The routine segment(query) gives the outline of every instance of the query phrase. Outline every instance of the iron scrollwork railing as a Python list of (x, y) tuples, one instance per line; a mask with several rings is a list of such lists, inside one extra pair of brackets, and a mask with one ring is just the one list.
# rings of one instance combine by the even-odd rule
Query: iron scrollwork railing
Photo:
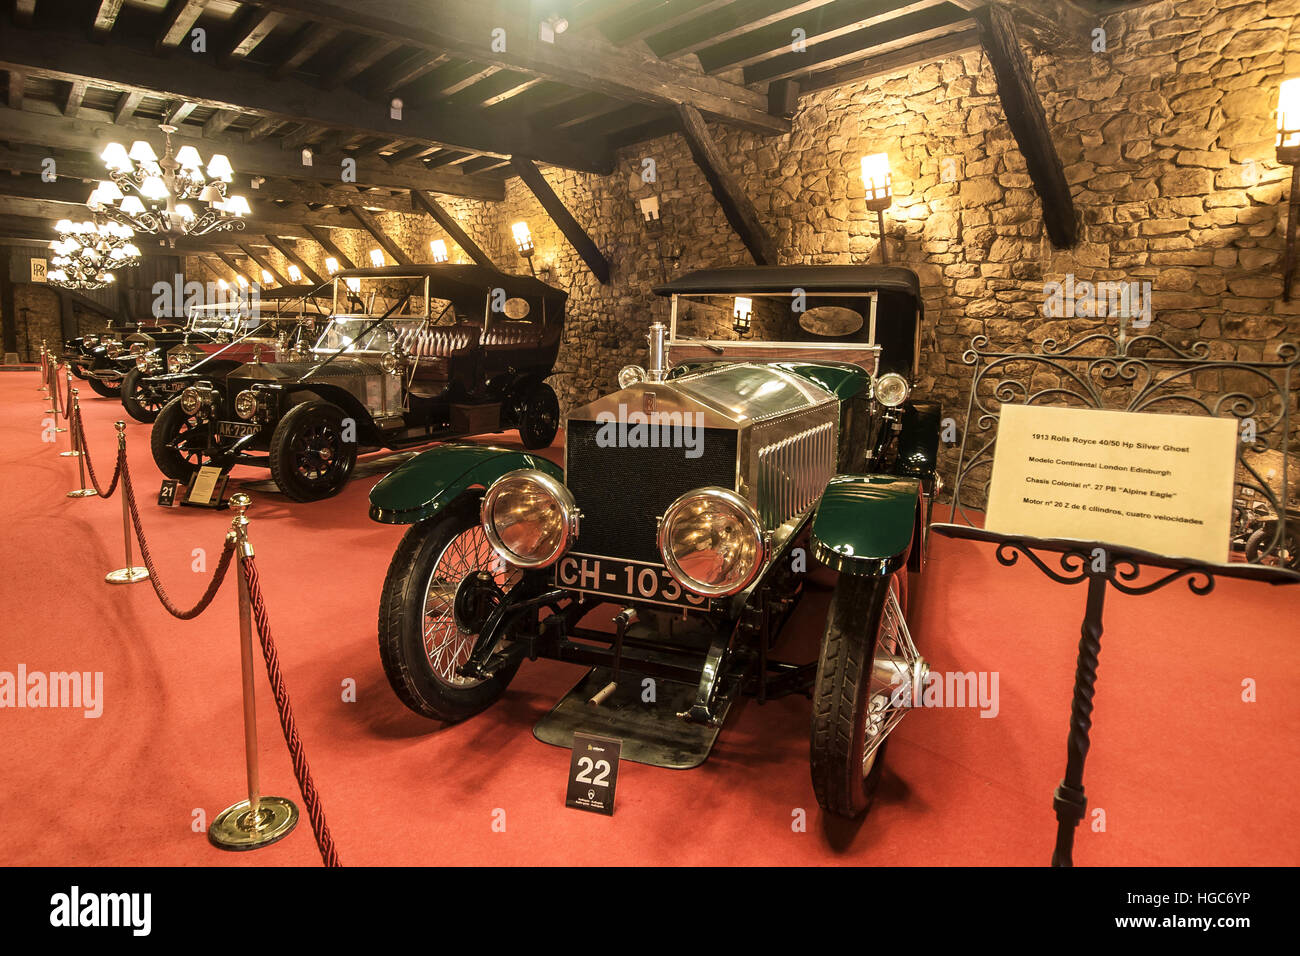
[(986, 501), (1001, 406), (1009, 403), (1065, 406), (1135, 412), (1183, 413), (1235, 417), (1239, 422), (1233, 547), (1252, 563), (1300, 566), (1300, 514), (1296, 510), (1300, 466), (1296, 461), (1297, 390), (1300, 386), (1300, 346), (1287, 342), (1276, 347), (1276, 361), (1238, 361), (1215, 354), (1222, 346), (1201, 342), (1180, 346), (1158, 336), (1092, 333), (1067, 346), (1046, 338), (1039, 352), (1000, 351), (991, 347), (988, 336), (977, 335), (962, 358), (973, 370), (948, 521), (973, 525), (969, 510), (982, 509)]

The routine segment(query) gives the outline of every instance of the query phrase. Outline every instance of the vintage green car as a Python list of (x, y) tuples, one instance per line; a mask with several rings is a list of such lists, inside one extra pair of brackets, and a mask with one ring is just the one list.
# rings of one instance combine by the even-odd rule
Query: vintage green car
[[(928, 676), (905, 623), (909, 572), (920, 573), (937, 474), (940, 408), (914, 397), (922, 308), (917, 277), (907, 269), (869, 266), (794, 266), (708, 270), (686, 275), (655, 291), (672, 298), (670, 322), (650, 325), (648, 366), (622, 369), (618, 391), (568, 412), (563, 469), (539, 454), (480, 445), (445, 445), (406, 462), (372, 489), (370, 515), (375, 521), (411, 525), (391, 562), (380, 603), (379, 641), (382, 664), (399, 699), (417, 713), (441, 721), (460, 721), (487, 707), (503, 693), (523, 659), (550, 658), (589, 666), (589, 673), (534, 731), (541, 740), (570, 747), (575, 730), (621, 738), (624, 758), (682, 769), (704, 761), (736, 695), (749, 692), (762, 700), (792, 692), (811, 695), (811, 770), (816, 799), (830, 813), (854, 818), (867, 810), (883, 765), (883, 743)], [(834, 588), (817, 660), (789, 661), (775, 657), (782, 628), (805, 588)]]

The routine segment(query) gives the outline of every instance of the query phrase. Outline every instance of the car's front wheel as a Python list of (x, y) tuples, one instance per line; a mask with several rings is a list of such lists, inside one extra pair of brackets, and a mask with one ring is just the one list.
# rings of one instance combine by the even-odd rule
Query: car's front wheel
[(132, 369), (123, 377), (120, 391), (123, 407), (131, 417), (138, 421), (148, 423), (156, 420), (167, 400), (153, 397), (154, 393), (143, 388), (144, 375), (140, 369)]
[(166, 403), (158, 414), (150, 434), (151, 451), (158, 468), (166, 477), (186, 483), (199, 467), (210, 462), (205, 453), (209, 445), (208, 426), (203, 425), (195, 418), (186, 414), (180, 404), (180, 397), (176, 396)]
[(884, 765), (886, 737), (907, 707), (913, 686), (924, 681), (925, 670), (908, 634), (893, 577), (863, 577), (840, 573), (831, 603), (815, 680), (811, 732), (811, 776), (818, 804), (827, 812), (852, 819), (869, 810)]
[[(474, 574), (492, 579), (484, 594), (507, 593), (518, 583), (521, 573), (502, 560), (490, 547), (479, 520), (480, 495), (469, 495), (438, 516), (412, 526), (403, 538), (390, 564), (383, 588), (378, 623), (380, 656), (385, 673), (398, 698), (412, 711), (428, 718), (451, 722), (463, 720), (487, 708), (505, 691), (519, 664), (508, 665), (486, 680), (461, 675), (457, 671), (468, 659), (491, 603), (474, 599), (471, 587), (461, 585)], [(462, 609), (461, 620), (457, 621), (456, 606), (459, 593)]]
[(354, 435), (348, 436), (343, 411), (329, 402), (316, 400), (294, 406), (285, 414), (272, 433), (269, 458), (272, 478), (283, 493), (296, 502), (319, 500), (337, 494), (346, 483), (356, 462), (357, 446)]

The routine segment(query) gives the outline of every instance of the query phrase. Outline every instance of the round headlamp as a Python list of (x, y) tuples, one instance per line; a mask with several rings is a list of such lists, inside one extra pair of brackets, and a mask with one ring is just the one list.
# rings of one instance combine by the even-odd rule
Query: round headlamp
[(202, 406), (202, 399), (197, 387), (190, 386), (183, 390), (180, 397), (180, 405), (183, 411), (188, 415), (196, 415)]
[(82, 338), (85, 346), (94, 348), (93, 347), (99, 344), (100, 340), (99, 336), (95, 335), (89, 335)]
[(647, 376), (647, 372), (643, 367), (636, 365), (629, 365), (621, 369), (617, 377), (618, 386), (621, 389), (646, 380)]
[(665, 512), (659, 527), (658, 544), (661, 555), (671, 574), (688, 590), (710, 597), (722, 597), (737, 593), (752, 583), (764, 563), (766, 547), (762, 524), (752, 505), (734, 491), (719, 487), (706, 487), (685, 493), (674, 501)]
[(898, 373), (890, 372), (877, 379), (875, 386), (875, 397), (881, 404), (891, 408), (901, 405), (908, 397), (910, 393), (910, 387), (904, 377)]
[(198, 354), (183, 347), (172, 351), (168, 356), (168, 365), (170, 369), (175, 370), (185, 369), (195, 361)]
[(524, 568), (548, 567), (561, 557), (578, 534), (579, 512), (571, 493), (560, 481), (540, 470), (521, 469), (503, 475), (489, 487), (483, 498), (481, 516), (485, 534), (494, 550), (509, 563)]
[(238, 417), (245, 420), (252, 419), (256, 413), (259, 405), (257, 395), (251, 390), (242, 390), (236, 397), (234, 403), (234, 409)]
[(104, 347), (108, 356), (111, 357), (115, 357), (121, 353), (123, 345), (115, 340), (111, 340), (104, 343)]

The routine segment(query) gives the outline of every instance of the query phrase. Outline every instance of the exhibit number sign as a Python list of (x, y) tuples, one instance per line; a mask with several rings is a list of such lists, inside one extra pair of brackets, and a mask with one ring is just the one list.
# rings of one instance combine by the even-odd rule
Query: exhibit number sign
[(585, 734), (575, 732), (566, 797), (566, 806), (609, 815), (613, 814), (615, 793), (621, 749), (621, 740)]
[(1237, 432), (1236, 419), (1044, 406), (1006, 405), (1002, 406), (989, 493), (986, 529), (1004, 534), (1097, 541), (1178, 557), (1223, 563), (1228, 557)]

